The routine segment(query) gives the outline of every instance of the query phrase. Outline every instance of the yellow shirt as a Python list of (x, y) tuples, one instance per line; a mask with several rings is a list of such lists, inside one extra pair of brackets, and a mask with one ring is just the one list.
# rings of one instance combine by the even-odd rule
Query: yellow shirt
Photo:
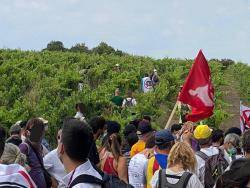
[(144, 150), (145, 148), (145, 142), (142, 140), (138, 140), (138, 142), (133, 145), (130, 152), (130, 156), (132, 157), (138, 153)]

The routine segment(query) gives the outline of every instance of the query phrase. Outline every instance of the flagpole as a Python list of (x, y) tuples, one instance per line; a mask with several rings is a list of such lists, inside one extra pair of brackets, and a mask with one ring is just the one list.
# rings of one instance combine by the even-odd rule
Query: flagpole
[(169, 126), (175, 113), (179, 103), (179, 102), (178, 100), (175, 104), (175, 105), (168, 120), (166, 124), (165, 129), (169, 128)]

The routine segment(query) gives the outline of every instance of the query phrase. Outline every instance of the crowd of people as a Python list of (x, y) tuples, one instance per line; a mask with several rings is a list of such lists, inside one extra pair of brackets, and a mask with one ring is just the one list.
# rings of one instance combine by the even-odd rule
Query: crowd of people
[[(57, 137), (57, 147), (52, 149), (45, 137), (49, 122), (42, 118), (33, 118), (27, 121), (18, 121), (9, 128), (9, 137), (6, 131), (1, 125), (0, 130), (0, 187), (13, 187), (48, 188), (52, 187), (67, 188), (73, 187), (78, 188), (124, 187), (131, 188), (159, 188), (168, 187), (179, 188), (226, 187), (238, 188), (250, 187), (250, 130), (243, 133), (235, 126), (225, 131), (217, 129), (213, 129), (207, 125), (196, 125), (190, 121), (183, 124), (173, 124), (169, 129), (155, 130), (151, 125), (151, 118), (147, 116), (131, 121), (122, 128), (119, 122), (107, 120), (101, 116), (97, 116), (87, 121), (83, 112), (84, 106), (80, 102), (76, 106), (76, 115), (70, 118), (66, 118), (58, 130)], [(121, 104), (125, 101), (117, 98)]]

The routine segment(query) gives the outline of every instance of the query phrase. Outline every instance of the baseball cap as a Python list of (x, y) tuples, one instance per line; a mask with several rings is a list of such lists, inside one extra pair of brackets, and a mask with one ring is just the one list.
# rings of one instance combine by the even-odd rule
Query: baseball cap
[(160, 145), (167, 143), (168, 143), (175, 140), (174, 136), (173, 136), (169, 130), (165, 129), (163, 130), (157, 131), (155, 134), (155, 144), (159, 146)]
[(16, 123), (10, 127), (9, 132), (10, 134), (14, 133), (22, 131), (21, 130), (21, 126), (18, 124)]
[(194, 138), (197, 139), (206, 139), (210, 137), (212, 133), (212, 129), (209, 128), (208, 125), (199, 125), (195, 128), (194, 133)]
[(148, 121), (144, 120), (143, 120), (139, 123), (137, 131), (137, 135), (142, 135), (150, 132), (153, 131), (153, 130), (150, 123)]

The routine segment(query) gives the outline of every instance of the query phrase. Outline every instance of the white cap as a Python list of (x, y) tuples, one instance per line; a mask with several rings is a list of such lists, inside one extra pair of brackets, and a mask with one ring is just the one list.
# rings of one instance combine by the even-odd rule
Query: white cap
[(118, 67), (120, 65), (118, 64), (114, 65)]
[(155, 70), (154, 68), (154, 72), (157, 72), (156, 68)]
[(43, 122), (43, 124), (48, 124), (48, 120), (45, 119), (41, 117), (37, 118)]

